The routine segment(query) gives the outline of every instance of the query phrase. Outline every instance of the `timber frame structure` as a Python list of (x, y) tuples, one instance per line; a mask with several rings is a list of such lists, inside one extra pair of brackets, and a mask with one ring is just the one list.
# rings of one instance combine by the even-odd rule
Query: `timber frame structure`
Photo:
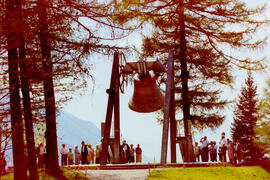
[[(120, 77), (122, 73), (128, 74), (132, 73), (133, 69), (124, 69), (124, 72), (120, 72), (120, 67), (123, 68), (119, 61), (119, 52), (114, 53), (113, 61), (111, 77), (110, 88), (105, 91), (109, 94), (108, 100), (107, 109), (105, 122), (102, 127), (102, 149), (100, 159), (100, 165), (106, 165), (111, 155), (111, 163), (116, 164), (120, 164), (120, 118), (119, 95), (119, 91), (122, 84), (120, 81)], [(167, 164), (168, 139), (169, 131), (170, 133), (171, 163), (176, 163), (176, 143), (179, 143), (180, 148), (184, 163), (185, 162), (192, 162), (194, 155), (192, 145), (192, 140), (191, 136), (183, 137), (177, 137), (177, 126), (175, 118), (175, 94), (174, 71), (174, 59), (173, 50), (170, 50), (169, 53), (167, 73), (166, 88), (165, 100), (164, 107), (164, 116), (162, 136), (161, 159), (161, 164)], [(157, 72), (161, 72), (165, 70), (165, 69), (159, 61), (155, 64), (151, 64), (152, 68), (156, 69)], [(110, 138), (112, 122), (112, 115), (114, 115), (114, 138)], [(130, 67), (135, 66), (136, 62), (133, 62), (129, 64)]]

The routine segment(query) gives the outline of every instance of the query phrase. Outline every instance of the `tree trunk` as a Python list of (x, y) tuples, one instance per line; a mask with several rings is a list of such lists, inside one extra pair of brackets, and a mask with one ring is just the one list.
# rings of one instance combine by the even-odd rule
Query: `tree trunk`
[(17, 38), (16, 25), (18, 21), (16, 14), (16, 0), (8, 0), (6, 2), (7, 18), (7, 22), (8, 26), (5, 30), (7, 34), (8, 52), (8, 66), (9, 82), (10, 104), (11, 125), (12, 131), (12, 146), (13, 150), (14, 172), (14, 180), (22, 180), (27, 179), (24, 156), (24, 143), (22, 114), (20, 105), (19, 84), (18, 58), (17, 49)]
[(39, 180), (38, 175), (37, 166), (36, 159), (37, 161), (36, 152), (35, 142), (34, 138), (33, 121), (30, 96), (29, 84), (29, 80), (27, 76), (27, 69), (25, 55), (25, 46), (23, 34), (21, 34), (21, 37), (19, 47), (20, 68), (21, 76), (21, 89), (23, 97), (23, 109), (25, 124), (25, 130), (27, 145), (28, 158), (29, 170), (29, 178), (32, 180)]
[[(20, 35), (19, 46), (19, 57), (20, 61), (19, 61), (21, 77), (21, 89), (23, 97), (23, 109), (25, 124), (25, 131), (27, 146), (28, 160), (29, 174), (29, 178), (32, 180), (39, 180), (38, 175), (36, 159), (37, 160), (36, 154), (36, 150), (34, 136), (33, 123), (33, 119), (31, 110), (31, 105), (29, 85), (29, 81), (27, 71), (27, 65), (25, 51), (25, 39), (24, 41), (25, 22), (23, 21), (19, 21), (22, 22), (19, 37)], [(22, 1), (20, 0), (19, 3), (17, 13), (18, 11), (19, 17), (23, 16), (22, 4), (21, 6)]]
[(45, 97), (46, 122), (46, 130), (45, 134), (46, 140), (46, 170), (48, 174), (55, 176), (59, 176), (61, 173), (58, 162), (58, 153), (57, 140), (56, 119), (56, 115), (55, 98), (54, 94), (53, 73), (53, 67), (51, 57), (51, 47), (49, 38), (47, 15), (45, 2), (42, 0), (38, 1), (39, 18), (41, 26), (40, 33), (40, 41), (42, 58), (43, 76), (43, 82)]
[(179, 19), (180, 31), (180, 53), (181, 73), (182, 93), (183, 114), (184, 128), (185, 135), (187, 143), (187, 148), (186, 150), (188, 153), (187, 157), (182, 158), (187, 162), (189, 162), (193, 161), (194, 154), (192, 146), (191, 126), (190, 121), (190, 107), (189, 92), (188, 81), (189, 75), (187, 66), (186, 49), (186, 40), (185, 21), (184, 9), (183, 4), (183, 0), (180, 0), (180, 15)]

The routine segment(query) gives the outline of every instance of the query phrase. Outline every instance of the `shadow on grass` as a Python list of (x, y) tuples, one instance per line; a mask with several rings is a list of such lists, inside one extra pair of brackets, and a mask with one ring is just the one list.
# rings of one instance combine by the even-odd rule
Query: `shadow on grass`
[[(39, 169), (39, 180), (86, 180), (88, 179), (85, 173), (80, 172), (82, 171), (70, 170), (63, 170), (63, 174), (60, 174), (56, 177), (51, 176), (46, 173), (44, 169)], [(1, 176), (0, 175), (0, 180), (12, 180), (14, 178), (13, 173), (8, 173), (8, 174)]]

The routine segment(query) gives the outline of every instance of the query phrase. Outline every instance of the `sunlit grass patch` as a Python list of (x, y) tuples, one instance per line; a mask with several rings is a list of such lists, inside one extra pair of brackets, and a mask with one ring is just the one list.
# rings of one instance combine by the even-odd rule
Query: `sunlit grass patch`
[(191, 168), (171, 169), (167, 169), (153, 170), (148, 177), (147, 180), (166, 179), (170, 179), (174, 180), (175, 179), (192, 180), (196, 179), (205, 180), (248, 180), (262, 179), (263, 180), (270, 179), (270, 173), (269, 173), (262, 168), (260, 167), (200, 167), (196, 168)]

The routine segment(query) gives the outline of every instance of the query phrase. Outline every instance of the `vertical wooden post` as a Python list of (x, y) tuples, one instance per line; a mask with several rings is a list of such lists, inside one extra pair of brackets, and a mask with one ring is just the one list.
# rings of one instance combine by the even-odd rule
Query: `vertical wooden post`
[[(170, 113), (170, 137), (171, 145), (170, 143), (171, 151), (171, 163), (176, 163), (176, 135), (177, 127), (175, 117), (175, 92), (174, 75), (174, 61), (172, 57), (172, 67), (171, 72), (172, 72), (170, 77), (171, 79), (171, 92)], [(173, 52), (172, 53), (173, 55)]]
[[(114, 123), (116, 128), (115, 130), (117, 131), (115, 138), (117, 138), (118, 134), (120, 134), (119, 117), (119, 59), (117, 51), (116, 53), (115, 51), (114, 55), (112, 71), (111, 76), (110, 89), (107, 89), (107, 92), (109, 95), (107, 107), (107, 111), (106, 115), (104, 131), (104, 136), (102, 142), (102, 149), (101, 153), (100, 162), (101, 165), (105, 165), (107, 164), (108, 154), (108, 146), (110, 138), (110, 131), (111, 127), (112, 119), (113, 108), (115, 107), (114, 111), (114, 115), (115, 121)], [(115, 140), (119, 142), (120, 142), (120, 137), (119, 135), (119, 140)], [(114, 153), (117, 154), (117, 153), (118, 152)]]
[[(114, 104), (114, 161), (113, 163), (119, 164), (120, 162), (120, 116), (119, 99), (119, 93), (120, 77), (119, 68), (118, 68), (114, 71), (116, 71), (116, 78), (114, 79), (115, 81), (115, 87)], [(119, 57), (118, 53), (115, 53), (114, 57), (114, 61), (116, 61), (118, 62), (117, 67), (119, 67)]]
[(170, 50), (169, 53), (168, 65), (167, 74), (166, 89), (165, 100), (164, 111), (163, 130), (162, 134), (161, 155), (161, 164), (166, 164), (167, 160), (167, 154), (168, 142), (168, 138), (169, 122), (170, 116), (171, 110), (170, 112), (171, 107), (171, 103), (172, 97), (171, 99), (172, 90), (171, 92), (172, 86), (172, 81), (173, 65), (173, 50)]

